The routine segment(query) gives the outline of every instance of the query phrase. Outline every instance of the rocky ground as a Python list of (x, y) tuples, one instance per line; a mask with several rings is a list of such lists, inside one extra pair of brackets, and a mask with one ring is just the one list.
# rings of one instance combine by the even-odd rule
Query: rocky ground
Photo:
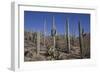
[[(67, 52), (67, 49), (65, 44), (65, 40), (60, 37), (56, 39), (56, 47), (54, 50), (52, 47), (53, 43), (52, 45), (52, 38), (51, 37), (47, 37), (44, 39), (46, 40), (45, 43), (46, 41), (45, 45), (46, 45), (44, 48), (43, 44), (44, 46), (43, 42), (43, 38), (41, 38), (40, 46), (40, 50), (39, 54), (37, 54), (37, 50), (36, 39), (36, 34), (31, 33), (27, 32), (29, 33), (25, 33), (24, 46), (24, 60), (25, 62), (30, 61), (43, 61), (47, 60), (45, 61), (50, 60), (64, 60), (68, 59), (66, 60), (71, 59), (81, 59), (80, 52), (80, 50), (79, 45), (76, 45), (80, 42), (77, 42), (77, 38), (75, 41), (75, 45), (73, 46), (71, 45), (70, 53)], [(85, 53), (83, 57), (84, 58), (90, 58), (90, 49), (86, 49), (85, 47), (84, 53)], [(88, 42), (89, 44), (88, 37), (87, 40), (84, 42)]]

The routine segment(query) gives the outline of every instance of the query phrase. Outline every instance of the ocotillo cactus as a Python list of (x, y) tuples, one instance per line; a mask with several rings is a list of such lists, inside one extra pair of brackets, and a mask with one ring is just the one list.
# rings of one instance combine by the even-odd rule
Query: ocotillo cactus
[(80, 20), (78, 24), (79, 30), (79, 38), (80, 50), (80, 55), (82, 59), (83, 57), (83, 51), (82, 50), (84, 49), (83, 44), (83, 32), (84, 32), (81, 26), (80, 22)]

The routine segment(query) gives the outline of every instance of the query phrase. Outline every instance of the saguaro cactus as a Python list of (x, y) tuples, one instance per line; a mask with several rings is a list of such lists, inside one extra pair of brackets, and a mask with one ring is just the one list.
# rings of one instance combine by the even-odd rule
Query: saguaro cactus
[(67, 53), (71, 52), (70, 51), (70, 42), (69, 29), (69, 23), (67, 18), (66, 23), (66, 38), (67, 46), (66, 44), (67, 48)]
[(50, 54), (52, 57), (52, 59), (56, 59), (56, 51), (55, 44), (56, 46), (55, 40), (56, 30), (54, 17), (53, 15), (53, 22), (51, 31), (51, 35), (53, 40), (53, 47), (50, 48), (49, 51), (51, 54)]
[(53, 22), (52, 26), (51, 35), (53, 38), (53, 49), (55, 49), (55, 38), (56, 32), (55, 23), (54, 16), (53, 18)]
[(75, 24), (73, 24), (72, 34), (72, 38), (71, 42), (72, 46), (75, 46)]
[(37, 32), (37, 55), (39, 55), (40, 51), (40, 32)]
[(44, 49), (46, 46), (45, 47), (45, 42), (46, 30), (46, 18), (44, 21)]
[(80, 21), (78, 22), (79, 34), (79, 38), (80, 50), (80, 55), (82, 59), (83, 57), (83, 51), (82, 50), (84, 49), (83, 42), (83, 31), (82, 27), (80, 23)]

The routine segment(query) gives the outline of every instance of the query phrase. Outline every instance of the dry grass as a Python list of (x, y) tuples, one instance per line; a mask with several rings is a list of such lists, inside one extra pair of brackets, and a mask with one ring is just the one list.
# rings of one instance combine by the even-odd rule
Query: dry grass
[[(65, 52), (67, 51), (66, 45), (66, 41), (63, 36), (56, 36), (56, 46), (55, 51), (51, 50), (50, 52), (50, 48), (53, 49), (52, 47), (53, 43), (52, 43), (53, 41), (51, 37), (49, 36), (45, 38), (45, 45), (46, 45), (44, 48), (43, 44), (44, 46), (43, 39), (43, 34), (41, 35), (42, 39), (41, 37), (40, 48), (41, 46), (40, 54), (38, 55), (37, 56), (36, 47), (37, 49), (36, 45), (37, 47), (36, 42), (36, 35), (35, 33), (25, 32), (24, 37), (25, 35), (24, 44), (24, 60), (25, 62), (30, 61), (36, 61), (51, 60), (58, 60), (73, 59), (80, 59), (80, 54), (79, 41), (77, 36), (74, 40), (74, 46), (71, 41), (71, 46), (70, 53)], [(88, 33), (84, 38), (84, 43), (85, 41), (83, 52), (83, 58), (90, 58), (90, 36)]]

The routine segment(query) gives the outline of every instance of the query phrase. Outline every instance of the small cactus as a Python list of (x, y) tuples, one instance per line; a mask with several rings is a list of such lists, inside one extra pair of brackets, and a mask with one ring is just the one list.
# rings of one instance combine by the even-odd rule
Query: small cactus
[(50, 49), (49, 47), (48, 53), (50, 57), (51, 55), (51, 60), (58, 60), (59, 58), (59, 52), (55, 49), (52, 47)]

